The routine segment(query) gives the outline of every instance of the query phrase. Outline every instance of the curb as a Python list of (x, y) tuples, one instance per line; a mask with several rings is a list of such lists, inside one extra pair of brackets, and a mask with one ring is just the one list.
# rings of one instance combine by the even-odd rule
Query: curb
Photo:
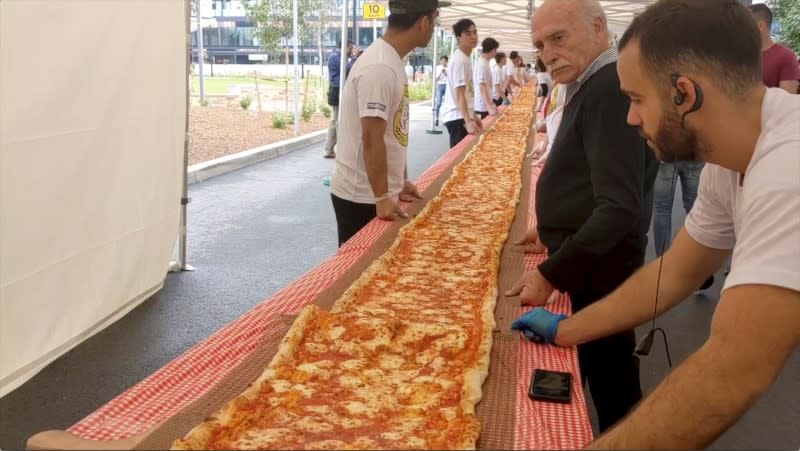
[(250, 149), (237, 153), (189, 166), (187, 170), (187, 184), (193, 184), (270, 159), (324, 141), (327, 136), (327, 129), (318, 131), (294, 138)]

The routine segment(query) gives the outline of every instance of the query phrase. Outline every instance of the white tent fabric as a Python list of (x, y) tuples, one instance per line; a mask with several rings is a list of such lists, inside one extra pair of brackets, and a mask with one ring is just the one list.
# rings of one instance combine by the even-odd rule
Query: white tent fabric
[(0, 4), (0, 222), (0, 396), (8, 393), (56, 358), (132, 309), (162, 286), (178, 230), (186, 120), (186, 7), (183, 1), (128, 0), (124, 1), (71, 0), (67, 1), (3, 0)]
[[(446, 29), (450, 29), (454, 23), (463, 18), (469, 18), (475, 22), (480, 38), (493, 37), (501, 43), (500, 50), (508, 53), (513, 50), (520, 51), (525, 62), (531, 62), (535, 52), (532, 44), (530, 20), (531, 14), (535, 14), (535, 8), (541, 5), (544, 0), (498, 0), (487, 1), (483, 0), (451, 0), (452, 6), (440, 9), (440, 24)], [(635, 15), (656, 0), (601, 0), (600, 2), (607, 16), (609, 29), (620, 37)]]

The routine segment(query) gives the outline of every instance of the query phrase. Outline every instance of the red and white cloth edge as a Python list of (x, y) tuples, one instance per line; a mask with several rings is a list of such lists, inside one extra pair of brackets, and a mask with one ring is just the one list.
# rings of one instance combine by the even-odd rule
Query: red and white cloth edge
[[(255, 349), (267, 326), (276, 315), (297, 313), (350, 268), (390, 226), (389, 222), (374, 220), (351, 239), (334, 255), (274, 295), (187, 351), (68, 429), (83, 438), (97, 440), (122, 439), (145, 432), (172, 416), (203, 395), (225, 377)], [(574, 383), (573, 404), (561, 405), (530, 401), (527, 395), (527, 384), (534, 367), (572, 372), (575, 381), (580, 381), (576, 350), (530, 344), (521, 339), (519, 365), (517, 369), (518, 389), (516, 404), (518, 423), (514, 440), (516, 449), (577, 449), (591, 441), (592, 433), (580, 383)], [(417, 179), (417, 187), (423, 192), (450, 163), (471, 144), (475, 137), (470, 136), (451, 149)], [(560, 312), (569, 313), (570, 305), (566, 296), (560, 296), (551, 306)], [(534, 258), (527, 256), (526, 269), (536, 267)], [(534, 167), (533, 188), (538, 173)], [(533, 207), (528, 221), (533, 219)]]

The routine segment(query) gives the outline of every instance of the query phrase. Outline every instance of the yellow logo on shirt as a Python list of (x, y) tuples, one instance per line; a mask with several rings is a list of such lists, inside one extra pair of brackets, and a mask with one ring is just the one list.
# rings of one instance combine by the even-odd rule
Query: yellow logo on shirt
[(407, 147), (408, 143), (409, 113), (409, 89), (407, 83), (404, 88), (404, 95), (401, 101), (398, 109), (394, 116), (393, 125), (394, 136), (402, 146)]
[(558, 97), (561, 84), (556, 84), (553, 88), (552, 92), (550, 96), (550, 103), (546, 115), (549, 115), (555, 111), (558, 106)]

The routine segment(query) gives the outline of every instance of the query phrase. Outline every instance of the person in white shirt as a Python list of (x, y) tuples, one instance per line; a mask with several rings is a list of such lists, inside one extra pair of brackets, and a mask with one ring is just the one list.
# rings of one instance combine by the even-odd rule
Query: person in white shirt
[[(766, 392), (800, 342), (800, 97), (762, 84), (760, 34), (747, 9), (735, 0), (660, 0), (634, 19), (619, 42), (618, 70), (622, 91), (632, 99), (627, 122), (638, 128), (660, 158), (679, 160), (701, 159), (707, 162), (701, 176), (698, 196), (686, 222), (664, 256), (646, 265), (605, 298), (566, 319), (540, 307), (521, 317), (516, 326), (530, 337), (564, 346), (572, 346), (646, 323), (680, 303), (732, 255), (732, 265), (716, 307), (707, 341), (668, 375), (636, 409), (590, 445), (596, 449), (698, 449), (708, 447)], [(795, 447), (800, 436), (786, 437), (785, 448)], [(543, 53), (553, 52), (546, 41)], [(639, 346), (649, 353), (647, 340)], [(798, 396), (797, 391), (783, 396)]]
[(452, 55), (448, 68), (448, 82), (445, 95), (443, 121), (448, 130), (450, 138), (450, 148), (454, 147), (469, 134), (479, 134), (482, 130), (482, 122), (479, 116), (475, 114), (474, 103), (475, 87), (473, 81), (473, 71), (470, 56), (478, 42), (478, 34), (474, 22), (469, 19), (461, 19), (453, 25), (453, 30), (458, 42), (458, 47)]
[(475, 99), (474, 98), (475, 111), (482, 119), (489, 115), (497, 115), (497, 109), (492, 99), (492, 90), (493, 86), (490, 62), (497, 52), (499, 46), (499, 42), (493, 38), (489, 37), (483, 40), (481, 46), (482, 47), (481, 54), (475, 65), (474, 73)]
[(447, 69), (449, 58), (444, 54), (440, 59), (440, 63), (436, 68), (434, 74), (436, 85), (436, 93), (434, 105), (435, 121), (435, 125), (438, 126), (439, 124), (440, 111), (447, 85)]
[(497, 52), (494, 57), (495, 63), (491, 68), (492, 100), (495, 106), (498, 107), (504, 103), (505, 99), (505, 95), (503, 71), (503, 67), (506, 61), (506, 55), (502, 52)]
[(547, 70), (541, 59), (537, 59), (536, 64), (538, 69), (536, 78), (537, 78), (538, 91), (537, 96), (537, 103), (536, 112), (540, 111), (542, 106), (543, 105), (551, 90), (553, 85), (553, 79)]
[(407, 217), (398, 204), (399, 200), (409, 201), (421, 197), (415, 185), (407, 179), (406, 163), (409, 134), (409, 107), (408, 80), (402, 59), (415, 48), (428, 46), (438, 20), (439, 8), (451, 3), (434, 0), (391, 0), (387, 32), (364, 52), (353, 67), (345, 83), (338, 134), (340, 142), (331, 183), (331, 196), (337, 224), (340, 247), (375, 217), (385, 220), (393, 220), (396, 216)]
[(518, 63), (521, 59), (517, 51), (510, 52), (508, 60), (504, 68), (504, 73), (506, 81), (505, 91), (506, 97), (510, 102), (513, 96), (513, 92), (514, 88), (518, 88), (521, 86), (517, 78), (517, 67)]

